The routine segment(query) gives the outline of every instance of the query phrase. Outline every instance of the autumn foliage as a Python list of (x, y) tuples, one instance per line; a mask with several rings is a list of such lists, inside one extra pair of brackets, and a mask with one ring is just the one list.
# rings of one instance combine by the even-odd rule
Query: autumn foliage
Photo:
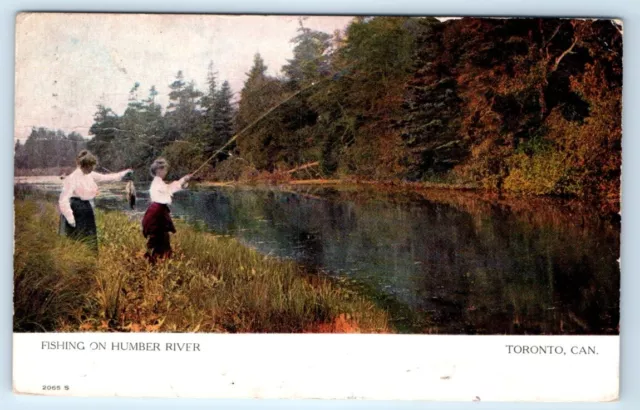
[[(311, 161), (321, 161), (323, 176), (388, 181), (455, 181), (491, 191), (586, 198), (598, 202), (605, 213), (618, 211), (621, 146), (622, 27), (609, 20), (531, 19), (489, 19), (467, 18), (442, 22), (432, 18), (377, 17), (354, 19), (344, 33), (336, 33), (330, 43), (323, 37), (327, 49), (331, 45), (331, 58), (324, 62), (331, 71), (314, 72), (312, 80), (328, 80), (278, 109), (276, 114), (239, 138), (239, 154), (247, 158), (259, 171), (290, 167)], [(256, 88), (248, 79), (240, 106), (257, 106), (265, 99), (266, 88)], [(282, 85), (279, 92), (270, 94), (274, 104), (290, 89), (299, 89), (303, 76), (294, 83), (285, 78), (268, 80)], [(298, 39), (320, 34), (308, 31)]]
[[(450, 170), (462, 179), (476, 182), (485, 188), (523, 193), (588, 197), (599, 201), (607, 212), (618, 209), (621, 147), (622, 36), (620, 27), (610, 21), (551, 19), (469, 19), (430, 24), (419, 38), (417, 70), (407, 87), (413, 115), (404, 122), (405, 137), (423, 157), (415, 162), (423, 176), (433, 169), (440, 172), (432, 158), (451, 164)], [(448, 156), (433, 145), (450, 145)], [(438, 127), (424, 127), (431, 122), (438, 122)], [(452, 107), (460, 109), (452, 113)], [(437, 107), (430, 106), (441, 101)]]
[[(200, 173), (201, 178), (216, 180), (287, 182), (286, 171), (311, 162), (320, 164), (314, 174), (291, 175), (292, 179), (313, 178), (456, 184), (502, 193), (580, 198), (599, 204), (603, 213), (615, 213), (619, 210), (621, 153), (622, 27), (614, 20), (539, 18), (496, 19), (466, 18), (443, 21), (430, 17), (359, 17), (355, 17), (345, 29), (328, 34), (307, 27), (301, 18), (297, 36), (292, 39), (293, 55), (283, 67), (268, 67), (258, 52), (254, 57), (236, 105), (231, 103), (232, 92), (226, 82), (219, 88), (213, 65), (209, 68), (208, 91), (201, 92), (179, 72), (170, 87), (170, 103), (164, 110), (156, 101), (157, 91), (152, 87), (146, 100), (138, 96), (139, 82), (131, 90), (126, 111), (120, 116), (107, 107), (98, 107), (88, 147), (98, 155), (106, 169), (137, 168), (136, 177), (147, 178), (148, 163), (159, 154), (168, 157), (176, 176), (192, 171), (237, 132), (241, 134)], [(17, 161), (30, 148), (16, 145)]]

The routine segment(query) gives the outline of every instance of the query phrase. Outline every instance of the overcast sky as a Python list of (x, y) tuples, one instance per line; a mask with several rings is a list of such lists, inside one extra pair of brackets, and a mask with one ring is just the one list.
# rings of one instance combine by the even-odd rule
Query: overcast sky
[[(100, 101), (122, 115), (127, 103), (128, 93), (136, 81), (141, 83), (139, 96), (144, 97), (151, 86), (155, 85), (159, 93), (159, 102), (164, 108), (167, 104), (168, 85), (173, 81), (178, 70), (183, 70), (186, 80), (194, 80), (199, 89), (204, 90), (209, 62), (213, 60), (220, 81), (228, 80), (234, 93), (240, 92), (256, 51), (260, 52), (268, 67), (269, 74), (279, 74), (281, 66), (293, 55), (290, 39), (296, 35), (298, 16), (121, 15), (105, 14), (43, 14), (22, 14), (17, 21), (16, 44), (15, 138), (25, 139), (29, 134), (32, 126), (41, 126), (68, 132), (75, 131), (86, 137), (97, 106)], [(352, 17), (314, 17), (305, 20), (305, 26), (332, 34), (335, 29), (344, 29)]]

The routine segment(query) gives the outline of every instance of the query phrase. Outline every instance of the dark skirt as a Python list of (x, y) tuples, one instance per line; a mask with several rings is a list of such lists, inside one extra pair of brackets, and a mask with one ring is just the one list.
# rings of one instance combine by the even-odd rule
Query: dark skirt
[(71, 226), (63, 215), (60, 216), (60, 234), (69, 237), (87, 244), (91, 248), (97, 251), (98, 246), (97, 237), (97, 231), (93, 207), (89, 201), (79, 199), (73, 196), (70, 200), (71, 207), (75, 220), (75, 227)]
[(145, 253), (145, 257), (149, 262), (154, 263), (159, 259), (166, 259), (172, 257), (172, 249), (170, 243), (170, 234), (167, 232), (163, 232), (165, 233), (152, 234), (147, 237), (147, 252)]
[(143, 234), (147, 241), (147, 251), (145, 256), (150, 262), (155, 263), (158, 258), (167, 258), (171, 257), (172, 253), (170, 242), (170, 232), (176, 233), (170, 213), (169, 207), (165, 204), (161, 204), (153, 202), (146, 211), (142, 221)]

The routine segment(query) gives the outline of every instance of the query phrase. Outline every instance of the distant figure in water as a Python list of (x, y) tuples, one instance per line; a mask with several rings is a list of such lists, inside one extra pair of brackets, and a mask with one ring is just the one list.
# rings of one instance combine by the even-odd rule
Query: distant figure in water
[(172, 254), (170, 242), (170, 233), (176, 232), (171, 216), (169, 206), (172, 202), (172, 196), (176, 192), (186, 188), (186, 184), (192, 176), (188, 174), (179, 180), (168, 184), (163, 181), (168, 172), (169, 166), (168, 162), (163, 158), (158, 158), (152, 164), (150, 170), (153, 180), (149, 191), (151, 204), (145, 213), (142, 222), (143, 234), (147, 241), (147, 251), (145, 255), (149, 262), (154, 263), (160, 258), (170, 258)]
[(94, 171), (97, 161), (96, 157), (87, 150), (82, 150), (76, 157), (77, 168), (64, 179), (63, 188), (59, 198), (59, 209), (61, 214), (60, 223), (60, 234), (84, 241), (93, 249), (97, 251), (97, 232), (96, 228), (93, 201), (99, 192), (96, 182), (118, 181), (134, 171), (129, 169), (120, 172), (108, 174), (101, 174)]
[(136, 192), (135, 187), (133, 183), (134, 182), (130, 180), (127, 184), (125, 190), (127, 200), (131, 209), (133, 210), (135, 209), (136, 197)]

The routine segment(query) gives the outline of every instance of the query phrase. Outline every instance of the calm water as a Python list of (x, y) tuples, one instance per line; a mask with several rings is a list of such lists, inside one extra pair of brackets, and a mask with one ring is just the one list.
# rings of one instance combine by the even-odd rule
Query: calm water
[[(619, 317), (619, 226), (601, 221), (587, 209), (549, 201), (487, 201), (471, 194), (443, 193), (382, 193), (362, 188), (323, 188), (297, 187), (294, 191), (260, 188), (221, 188), (177, 193), (172, 208), (174, 215), (219, 233), (231, 235), (266, 254), (293, 259), (333, 276), (367, 294), (391, 312), (394, 323), (401, 331), (461, 334), (617, 334)], [(122, 199), (107, 196), (96, 201), (99, 207), (126, 209)], [(146, 198), (139, 197), (140, 210), (146, 208)]]

